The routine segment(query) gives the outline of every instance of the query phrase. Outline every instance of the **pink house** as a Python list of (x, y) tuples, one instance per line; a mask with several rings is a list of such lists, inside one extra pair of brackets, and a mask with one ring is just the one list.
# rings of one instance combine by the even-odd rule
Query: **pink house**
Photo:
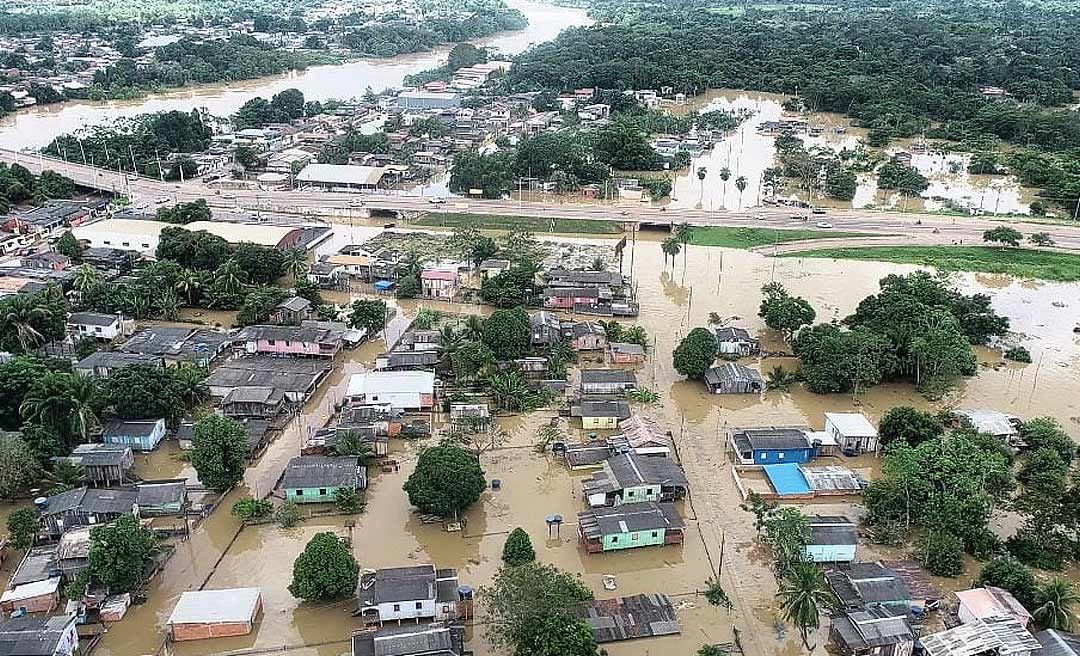
[(601, 289), (596, 287), (587, 288), (569, 287), (549, 287), (544, 290), (544, 307), (552, 309), (563, 309), (572, 310), (577, 304), (595, 305), (606, 296)]
[(247, 327), (240, 332), (238, 340), (248, 354), (260, 354), (302, 357), (335, 357), (342, 349), (343, 335), (333, 330), (310, 327), (296, 326), (257, 325)]
[(458, 289), (458, 277), (456, 271), (435, 269), (426, 269), (421, 272), (421, 294), (423, 298), (446, 300), (452, 300)]

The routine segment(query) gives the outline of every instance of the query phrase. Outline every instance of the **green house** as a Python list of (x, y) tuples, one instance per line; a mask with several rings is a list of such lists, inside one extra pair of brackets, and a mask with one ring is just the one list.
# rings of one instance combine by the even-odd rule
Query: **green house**
[(596, 553), (641, 547), (683, 543), (685, 526), (673, 504), (651, 502), (625, 503), (615, 507), (595, 508), (579, 514), (579, 538), (588, 553)]
[(366, 471), (356, 457), (300, 456), (290, 460), (283, 475), (281, 485), (287, 500), (297, 503), (333, 503), (337, 490), (342, 489), (360, 490), (366, 487)]

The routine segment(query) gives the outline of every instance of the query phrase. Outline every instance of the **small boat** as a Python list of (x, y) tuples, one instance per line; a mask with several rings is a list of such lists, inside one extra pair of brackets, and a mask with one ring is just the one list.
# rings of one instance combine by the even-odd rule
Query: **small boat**
[(616, 589), (617, 585), (616, 580), (614, 575), (603, 575), (602, 580), (604, 589), (611, 591)]

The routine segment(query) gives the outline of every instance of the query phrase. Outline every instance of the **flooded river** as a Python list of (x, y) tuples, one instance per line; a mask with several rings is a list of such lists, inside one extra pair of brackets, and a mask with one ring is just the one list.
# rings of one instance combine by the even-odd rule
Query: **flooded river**
[[(760, 187), (763, 171), (774, 164), (774, 135), (758, 133), (758, 128), (763, 122), (798, 116), (783, 109), (784, 96), (756, 92), (734, 91), (711, 91), (688, 107), (701, 109), (750, 110), (753, 115), (710, 151), (695, 159), (690, 167), (677, 175), (673, 197), (675, 207), (702, 207), (706, 209), (738, 209), (760, 205), (763, 193)], [(948, 203), (992, 213), (1027, 214), (1039, 190), (1022, 186), (1015, 177), (1002, 175), (973, 175), (966, 172), (970, 154), (913, 153), (911, 164), (930, 180), (930, 186), (919, 198), (905, 198), (896, 192), (878, 189), (875, 175), (860, 173), (858, 187), (853, 201), (840, 201), (824, 197), (820, 191), (795, 193), (793, 183), (783, 195), (794, 196), (821, 206), (843, 208), (881, 208), (934, 211), (946, 209)], [(821, 128), (820, 136), (801, 135), (807, 145), (825, 146), (837, 151), (856, 148), (866, 135), (866, 129), (856, 127), (844, 116), (827, 113), (811, 113), (802, 116), (812, 128)], [(912, 140), (899, 140), (885, 149), (888, 154), (911, 150)], [(746, 178), (747, 186), (741, 194), (734, 183), (738, 176)], [(731, 171), (730, 179), (725, 183), (719, 175), (725, 167)], [(697, 178), (699, 167), (708, 169), (704, 183)]]
[[(880, 385), (854, 399), (847, 395), (819, 396), (797, 388), (790, 393), (770, 392), (760, 398), (710, 396), (700, 384), (685, 381), (673, 371), (670, 354), (680, 338), (714, 312), (763, 335), (772, 346), (781, 345), (756, 316), (760, 286), (775, 279), (811, 302), (822, 320), (846, 316), (864, 296), (876, 291), (878, 278), (910, 267), (873, 263), (768, 258), (743, 251), (695, 247), (666, 268), (656, 234), (639, 237), (633, 257), (642, 313), (639, 321), (657, 341), (648, 361), (636, 369), (640, 383), (661, 392), (661, 404), (639, 410), (672, 430), (693, 491), (682, 509), (690, 527), (684, 546), (587, 556), (576, 544), (574, 521), (582, 506), (579, 484), (582, 477), (530, 448), (535, 430), (552, 415), (550, 410), (504, 420), (511, 443), (482, 457), (487, 476), (504, 482), (467, 513), (467, 528), (461, 533), (447, 533), (438, 525), (420, 523), (401, 489), (423, 444), (393, 441), (391, 455), (401, 466), (390, 474), (372, 469), (366, 509), (350, 530), (344, 517), (311, 519), (290, 530), (271, 525), (241, 529), (227, 509), (239, 494), (267, 494), (289, 458), (297, 453), (305, 432), (325, 421), (349, 374), (369, 364), (385, 345), (377, 340), (347, 355), (317, 398), (251, 468), (239, 489), (185, 541), (150, 587), (148, 602), (135, 608), (105, 636), (97, 652), (108, 656), (135, 656), (157, 652), (164, 637), (163, 625), (181, 591), (203, 587), (260, 586), (266, 613), (251, 636), (171, 645), (169, 650), (182, 656), (271, 651), (337, 656), (348, 651), (347, 637), (359, 625), (352, 616), (355, 600), (321, 604), (299, 603), (287, 593), (292, 562), (315, 532), (328, 530), (352, 537), (354, 554), (364, 569), (430, 562), (458, 569), (462, 583), (484, 586), (498, 567), (505, 534), (518, 525), (529, 531), (540, 560), (577, 572), (599, 597), (663, 591), (678, 605), (683, 635), (605, 646), (612, 656), (635, 656), (648, 653), (692, 654), (704, 642), (726, 642), (737, 626), (748, 655), (804, 654), (795, 631), (779, 627), (773, 598), (774, 585), (761, 549), (755, 544), (751, 516), (737, 508), (740, 501), (723, 448), (727, 428), (743, 425), (807, 425), (821, 429), (824, 412), (858, 410), (876, 421), (891, 406), (994, 408), (1026, 417), (1053, 415), (1080, 441), (1080, 339), (1070, 331), (1080, 312), (1080, 285), (1020, 282), (999, 276), (964, 275), (957, 278), (963, 289), (991, 294), (996, 308), (1009, 316), (1036, 361), (1028, 366), (1004, 365), (995, 353), (980, 351), (984, 366), (944, 401), (931, 404), (905, 385)], [(722, 580), (736, 607), (731, 614), (709, 607), (696, 592), (718, 566), (720, 542), (726, 543)], [(855, 502), (832, 501), (812, 506), (816, 512), (859, 514)], [(479, 656), (493, 655), (483, 638), (482, 622), (470, 627), (471, 646)], [(548, 535), (543, 517), (556, 511), (568, 519), (559, 535)], [(342, 227), (341, 241), (363, 240), (378, 227)], [(176, 475), (186, 475), (186, 466), (167, 455), (163, 466)], [(604, 591), (601, 579), (607, 574), (616, 576), (617, 593)], [(403, 323), (423, 302), (402, 302)], [(449, 312), (480, 311), (476, 308), (438, 305)], [(786, 361), (751, 362), (763, 371)], [(876, 468), (873, 459), (863, 459), (858, 466)], [(965, 576), (944, 585), (962, 587)], [(333, 296), (340, 303), (356, 294)], [(884, 553), (866, 548), (865, 557)]]
[[(436, 50), (384, 59), (363, 59), (339, 65), (323, 66), (262, 79), (180, 89), (135, 100), (100, 102), (71, 102), (16, 112), (0, 119), (0, 147), (16, 149), (43, 147), (56, 136), (86, 126), (109, 122), (117, 117), (172, 110), (189, 111), (195, 108), (205, 108), (215, 116), (228, 116), (253, 97), (268, 97), (287, 88), (298, 88), (308, 100), (345, 99), (362, 95), (368, 86), (377, 91), (390, 87), (399, 87), (406, 75), (437, 67), (445, 63), (450, 45)], [(591, 23), (583, 9), (560, 7), (530, 0), (509, 0), (507, 4), (522, 11), (529, 21), (528, 27), (520, 31), (498, 34), (474, 42), (507, 55), (517, 54), (533, 44), (550, 40), (565, 28)]]

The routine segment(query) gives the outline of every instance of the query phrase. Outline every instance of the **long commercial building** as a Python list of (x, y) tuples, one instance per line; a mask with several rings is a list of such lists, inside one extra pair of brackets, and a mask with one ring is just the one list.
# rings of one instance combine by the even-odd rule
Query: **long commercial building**
[[(136, 251), (144, 255), (153, 255), (157, 248), (162, 230), (173, 225), (153, 220), (127, 219), (114, 218), (78, 227), (73, 230), (73, 235), (93, 248), (111, 248)], [(285, 249), (297, 244), (304, 232), (303, 227), (277, 225), (197, 221), (179, 227), (192, 231), (204, 231), (218, 236), (231, 243), (248, 242), (264, 246)]]

